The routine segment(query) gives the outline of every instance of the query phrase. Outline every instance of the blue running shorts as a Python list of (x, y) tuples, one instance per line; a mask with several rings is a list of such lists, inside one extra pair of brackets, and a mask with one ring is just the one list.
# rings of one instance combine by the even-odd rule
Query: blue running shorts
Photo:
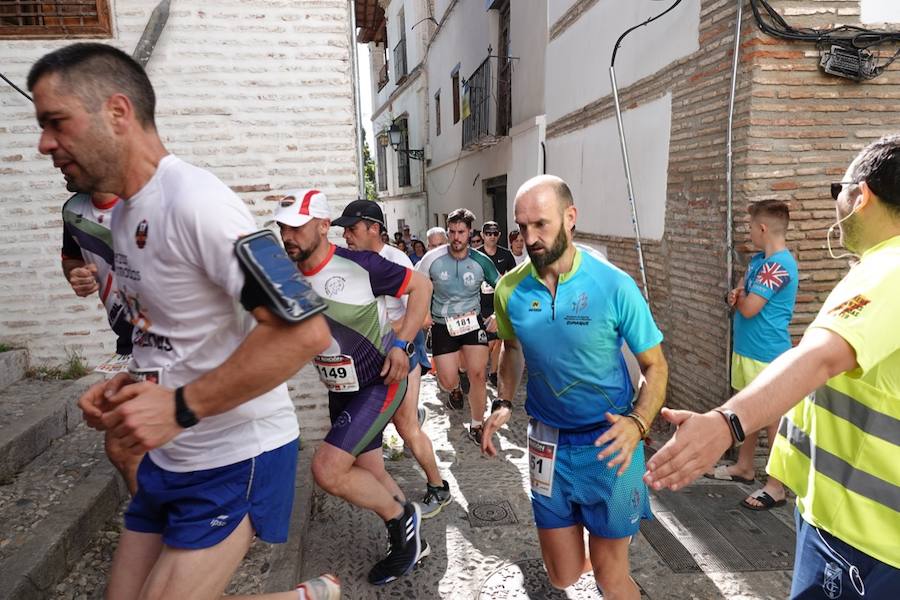
[(420, 330), (413, 341), (415, 347), (415, 351), (409, 359), (410, 363), (410, 372), (417, 366), (421, 366), (423, 375), (424, 374), (430, 371), (432, 366), (428, 358), (426, 346), (426, 341), (424, 331)]
[(607, 427), (603, 427), (585, 432), (571, 433), (560, 431), (551, 497), (530, 492), (535, 521), (538, 529), (550, 529), (581, 525), (593, 536), (610, 539), (626, 538), (638, 532), (641, 519), (652, 519), (647, 488), (642, 479), (645, 469), (645, 464), (643, 443), (639, 443), (634, 452), (629, 467), (623, 475), (617, 477), (618, 466), (610, 469), (606, 466), (610, 459), (598, 460), (597, 455), (603, 448), (593, 446), (593, 442)]
[(138, 468), (138, 491), (125, 512), (125, 527), (130, 531), (161, 534), (165, 544), (174, 548), (197, 549), (212, 547), (225, 540), (247, 514), (258, 538), (270, 543), (284, 543), (287, 539), (294, 494), (296, 469), (299, 447), (297, 439), (280, 447), (247, 460), (217, 468), (190, 472), (172, 472), (160, 468), (146, 454)]

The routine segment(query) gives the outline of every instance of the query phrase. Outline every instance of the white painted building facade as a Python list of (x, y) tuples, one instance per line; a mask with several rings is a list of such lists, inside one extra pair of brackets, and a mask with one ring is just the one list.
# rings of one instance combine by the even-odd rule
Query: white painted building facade
[[(427, 136), (427, 86), (425, 68), (426, 45), (429, 33), (433, 28), (426, 0), (393, 0), (382, 3), (386, 19), (385, 40), (369, 43), (372, 90), (372, 127), (375, 138), (369, 146), (376, 164), (376, 188), (383, 208), (388, 229), (391, 234), (408, 225), (413, 235), (423, 236), (427, 227), (426, 198), (424, 188), (424, 160), (406, 154), (402, 149), (425, 151)], [(392, 125), (402, 129), (403, 141), (398, 152), (390, 145), (387, 132)]]
[(432, 102), (429, 127), (431, 158), (426, 170), (430, 226), (445, 224), (446, 215), (456, 208), (467, 207), (475, 213), (479, 227), (486, 220), (498, 220), (505, 235), (512, 226), (512, 206), (516, 189), (527, 179), (543, 172), (544, 106), (544, 64), (547, 33), (547, 0), (435, 0), (435, 18), (441, 24), (431, 39), (427, 63), (428, 79), (428, 97)]
[[(573, 124), (565, 133), (547, 139), (548, 171), (567, 180), (579, 207), (579, 231), (603, 236), (634, 237), (618, 128), (614, 115), (582, 126), (576, 122), (588, 108), (612, 97), (612, 88), (609, 70), (614, 45), (619, 36), (629, 28), (660, 12), (660, 4), (650, 2), (617, 2), (595, 3), (578, 12), (579, 0), (561, 0), (549, 3), (549, 22), (553, 29), (546, 53), (546, 119), (549, 124), (570, 120)], [(672, 110), (672, 93), (665, 93), (648, 103), (623, 107), (623, 117), (642, 239), (661, 240), (664, 231)], [(699, 45), (700, 0), (686, 0), (678, 8), (658, 23), (637, 29), (626, 38), (617, 55), (615, 70), (618, 88), (625, 88), (696, 51)]]
[[(351, 6), (347, 0), (221, 0), (215, 3), (175, 2), (147, 69), (157, 95), (157, 127), (168, 150), (186, 160), (211, 171), (242, 196), (263, 227), (282, 191), (309, 186), (327, 193), (337, 212), (357, 195), (356, 126), (351, 58)], [(61, 276), (60, 257), (62, 222), (59, 210), (68, 196), (62, 177), (37, 150), (39, 132), (30, 101), (0, 81), (0, 249), (0, 342), (29, 349), (33, 363), (59, 364), (66, 359), (66, 351), (79, 350), (93, 363), (114, 351), (114, 341), (97, 297), (78, 299)], [(96, 39), (132, 53), (157, 2), (118, 0), (109, 3), (112, 35)], [(72, 41), (61, 39), (10, 39), (0, 28), (0, 51), (3, 73), (23, 89), (30, 65), (39, 57)]]

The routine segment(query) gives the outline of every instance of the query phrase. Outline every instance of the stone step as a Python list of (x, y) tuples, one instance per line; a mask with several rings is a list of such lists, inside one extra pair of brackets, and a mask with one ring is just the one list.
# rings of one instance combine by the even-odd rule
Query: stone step
[(79, 424), (67, 434), (56, 440), (5, 485), (0, 486), (0, 571), (3, 581), (0, 591), (0, 600), (34, 600), (47, 598), (78, 560), (96, 532), (116, 511), (127, 495), (124, 484), (105, 457), (101, 433)]
[(63, 436), (82, 421), (81, 412), (77, 406), (78, 397), (93, 383), (101, 380), (102, 376), (94, 374), (77, 380), (48, 381), (31, 379), (22, 380), (0, 392), (0, 485), (5, 484), (20, 470), (49, 446), (51, 442)]
[(19, 349), (0, 352), (0, 390), (3, 390), (12, 384), (24, 378), (28, 364), (28, 355), (26, 350)]

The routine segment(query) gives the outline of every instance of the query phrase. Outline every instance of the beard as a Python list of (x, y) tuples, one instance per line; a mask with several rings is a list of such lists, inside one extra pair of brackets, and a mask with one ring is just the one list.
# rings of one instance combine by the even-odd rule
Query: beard
[(318, 248), (321, 243), (321, 239), (319, 239), (310, 248), (304, 248), (298, 245), (291, 243), (285, 243), (285, 249), (291, 259), (298, 264), (303, 262), (310, 258)]
[[(568, 239), (563, 224), (561, 223), (558, 233), (554, 240), (553, 245), (548, 249), (540, 242), (527, 246), (526, 249), (532, 263), (538, 271), (544, 269), (558, 260), (562, 257), (568, 247)], [(539, 254), (534, 252), (540, 249), (545, 250)]]
[(852, 213), (839, 225), (840, 237), (840, 241), (843, 247), (849, 251), (854, 253), (858, 253), (858, 245), (860, 229), (858, 214)]

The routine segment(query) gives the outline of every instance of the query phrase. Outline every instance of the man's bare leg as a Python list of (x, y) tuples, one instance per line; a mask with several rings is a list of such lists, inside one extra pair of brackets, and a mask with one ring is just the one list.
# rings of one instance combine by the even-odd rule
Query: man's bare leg
[(403, 507), (393, 497), (394, 491), (387, 488), (371, 471), (356, 464), (357, 457), (324, 441), (316, 451), (312, 463), (312, 471), (317, 484), (330, 494), (342, 498), (359, 507), (374, 511), (385, 521), (397, 518), (403, 511)]
[(405, 502), (405, 496), (399, 486), (390, 474), (386, 471), (382, 452), (379, 448), (361, 454), (356, 458), (355, 466), (362, 468), (371, 473), (394, 498), (402, 502)]
[(563, 589), (575, 583), (583, 574), (592, 570), (592, 566), (585, 547), (583, 526), (574, 525), (568, 527), (548, 529), (538, 529), (538, 534), (543, 560), (550, 582), (555, 588)]
[(400, 406), (393, 417), (393, 422), (399, 434), (404, 441), (423, 470), (429, 483), (436, 486), (442, 486), (442, 480), (437, 465), (431, 440), (419, 426), (417, 415), (421, 372), (417, 364), (409, 374), (406, 394)]
[(136, 455), (127, 449), (115, 438), (111, 435), (111, 431), (107, 430), (105, 433), (104, 442), (105, 451), (108, 459), (119, 472), (126, 484), (129, 492), (132, 497), (136, 494), (137, 488), (137, 471), (140, 463), (143, 458), (143, 454)]
[(487, 394), (486, 389), (486, 379), (484, 370), (488, 357), (488, 346), (474, 345), (467, 345), (460, 348), (467, 365), (481, 365), (480, 367), (470, 368), (467, 373), (471, 385), (468, 396), (472, 423), (481, 424), (484, 418)]
[(160, 534), (136, 532), (127, 529), (123, 531), (114, 554), (105, 596), (107, 600), (133, 599), (138, 597), (146, 579), (153, 568), (163, 548), (162, 538)]
[(591, 535), (589, 541), (591, 561), (595, 578), (599, 587), (602, 591), (604, 599), (613, 600), (639, 600), (640, 596), (639, 588), (630, 575), (629, 548), (631, 537), (613, 539), (601, 538)]
[(459, 375), (459, 351), (438, 355), (434, 355), (432, 360), (437, 371), (437, 375), (438, 381), (442, 389), (449, 391), (455, 390), (460, 384)]

